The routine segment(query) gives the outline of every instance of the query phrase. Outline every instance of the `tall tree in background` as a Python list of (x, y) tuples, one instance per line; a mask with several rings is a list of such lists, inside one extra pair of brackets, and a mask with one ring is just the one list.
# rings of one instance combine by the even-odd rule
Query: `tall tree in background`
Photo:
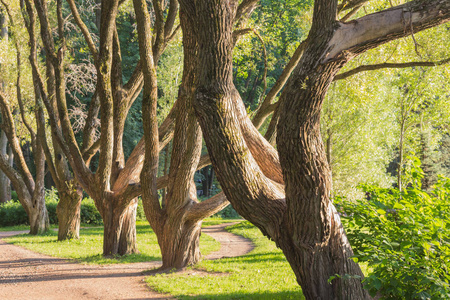
[[(0, 203), (10, 201), (11, 199), (11, 183), (8, 177), (0, 169)], [(10, 166), (12, 166), (13, 160), (13, 155), (11, 147), (9, 147), (7, 137), (4, 131), (1, 131), (0, 136), (0, 152), (8, 161)], [(0, 11), (0, 40), (4, 43), (8, 42), (8, 28), (6, 14), (1, 8)], [(4, 80), (0, 80), (0, 91), (3, 91), (5, 84)], [(2, 69), (2, 65), (0, 63), (0, 70)]]
[[(271, 150), (269, 146), (257, 152), (252, 147), (254, 141), (261, 141), (262, 137), (253, 133), (241, 109), (243, 105), (233, 85), (232, 65), (233, 24), (247, 9), (259, 1), (243, 1), (239, 6), (237, 1), (183, 1), (179, 2), (193, 24), (199, 46), (197, 65), (198, 80), (194, 105), (217, 176), (228, 199), (239, 213), (258, 227), (282, 249), (293, 269), (307, 299), (366, 299), (370, 297), (361, 284), (362, 273), (358, 265), (351, 259), (352, 251), (344, 232), (338, 215), (330, 199), (331, 178), (320, 133), (320, 117), (322, 102), (329, 86), (336, 74), (349, 60), (370, 49), (387, 42), (440, 24), (450, 19), (450, 3), (441, 0), (429, 1), (415, 1), (365, 16), (347, 23), (338, 20), (338, 12), (347, 12), (359, 7), (359, 1), (346, 1), (340, 5), (335, 1), (316, 0), (314, 6), (313, 21), (300, 62), (291, 76), (280, 98), (277, 144), (283, 173), (285, 189), (278, 186), (272, 175), (264, 168), (271, 163), (264, 153)], [(328, 280), (335, 276), (330, 285)], [(409, 25), (405, 31), (405, 22)]]
[(22, 75), (21, 69), (22, 65), (21, 57), (21, 49), (19, 45), (19, 40), (18, 28), (14, 26), (14, 20), (9, 5), (3, 0), (0, 2), (8, 15), (10, 23), (16, 32), (13, 32), (13, 40), (16, 52), (16, 57), (17, 73), (15, 85), (16, 92), (15, 95), (19, 108), (21, 121), (27, 130), (31, 140), (31, 146), (34, 163), (34, 173), (30, 168), (27, 163), (16, 128), (16, 118), (13, 114), (13, 104), (15, 101), (0, 90), (1, 127), (6, 136), (13, 153), (16, 169), (9, 163), (9, 158), (2, 153), (0, 155), (0, 168), (3, 172), (11, 181), (17, 193), (20, 202), (28, 216), (30, 227), (30, 234), (40, 234), (46, 232), (49, 228), (49, 219), (45, 204), (44, 176), (45, 172), (45, 163), (44, 146), (46, 142), (45, 135), (45, 128), (44, 113), (41, 101), (37, 96), (34, 99), (35, 110), (34, 108), (35, 129), (27, 119), (21, 85)]

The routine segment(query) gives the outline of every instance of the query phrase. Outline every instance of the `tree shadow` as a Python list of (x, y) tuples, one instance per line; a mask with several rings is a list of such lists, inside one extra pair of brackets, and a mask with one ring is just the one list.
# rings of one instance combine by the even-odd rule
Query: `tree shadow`
[(184, 295), (176, 296), (180, 299), (197, 299), (195, 300), (205, 299), (224, 300), (237, 299), (241, 300), (242, 299), (273, 300), (279, 299), (280, 300), (290, 299), (303, 300), (305, 299), (301, 291), (296, 292), (272, 292), (250, 293), (241, 292), (237, 293), (227, 293), (219, 295), (201, 295), (203, 294), (196, 295)]

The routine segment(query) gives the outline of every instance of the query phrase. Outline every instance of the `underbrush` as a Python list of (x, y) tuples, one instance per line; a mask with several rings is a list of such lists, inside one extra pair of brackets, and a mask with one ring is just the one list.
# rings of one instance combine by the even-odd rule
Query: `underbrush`
[(397, 189), (386, 189), (367, 185), (362, 187), (369, 198), (351, 202), (342, 199), (337, 199), (338, 207), (343, 216), (343, 222), (347, 235), (354, 250), (356, 260), (367, 263), (370, 271), (364, 282), (366, 287), (372, 295), (379, 294), (385, 299), (450, 299), (450, 179), (441, 177), (431, 191), (422, 191), (420, 182), (423, 175), (419, 162), (415, 160), (415, 165), (410, 174), (411, 181), (406, 189), (401, 192)]

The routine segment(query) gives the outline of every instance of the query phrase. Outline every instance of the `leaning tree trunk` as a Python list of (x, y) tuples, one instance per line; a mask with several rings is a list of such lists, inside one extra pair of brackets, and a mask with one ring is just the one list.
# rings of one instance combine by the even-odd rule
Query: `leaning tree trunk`
[[(310, 49), (301, 64), (309, 68), (302, 79), (297, 73), (286, 89), (290, 91), (285, 98), (289, 99), (281, 111), (279, 120), (283, 119), (278, 145), (289, 149), (289, 153), (279, 150), (282, 160), (283, 174), (287, 200), (271, 179), (276, 177), (264, 166), (269, 156), (264, 154), (264, 149), (254, 150), (249, 135), (252, 129), (245, 125), (245, 120), (240, 120), (237, 112), (239, 108), (232, 81), (232, 42), (233, 7), (225, 1), (196, 2), (199, 43), (198, 65), (199, 79), (195, 102), (195, 108), (216, 173), (226, 195), (237, 212), (256, 225), (282, 249), (295, 273), (307, 299), (368, 299), (368, 294), (363, 288), (361, 281), (363, 275), (358, 265), (349, 259), (352, 253), (338, 216), (329, 198), (330, 186), (330, 176), (320, 133), (320, 106), (332, 77), (341, 66), (339, 61), (318, 72), (314, 68), (322, 55), (324, 49)], [(317, 89), (309, 93), (298, 90), (306, 83), (309, 91), (310, 77)], [(329, 278), (337, 274), (342, 276), (328, 283)], [(298, 99), (299, 93), (304, 102), (295, 102), (291, 98)], [(341, 278), (346, 274), (351, 275), (349, 279)], [(284, 119), (284, 114), (290, 116), (289, 120)], [(325, 35), (319, 38), (325, 39), (330, 36)], [(328, 43), (317, 43), (322, 47)]]
[(83, 196), (81, 186), (74, 184), (76, 185), (69, 186), (63, 191), (58, 191), (59, 199), (56, 211), (58, 219), (58, 241), (69, 239), (79, 239), (80, 223), (80, 213), (82, 197)]

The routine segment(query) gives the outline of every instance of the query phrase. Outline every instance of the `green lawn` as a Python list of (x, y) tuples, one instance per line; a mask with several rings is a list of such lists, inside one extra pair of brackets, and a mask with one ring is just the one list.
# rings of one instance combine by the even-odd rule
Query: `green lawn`
[[(80, 239), (58, 242), (57, 239), (57, 232), (53, 230), (44, 235), (38, 236), (33, 236), (26, 234), (5, 238), (6, 242), (27, 248), (33, 251), (57, 257), (75, 259), (80, 262), (98, 264), (123, 263), (141, 262), (161, 260), (161, 256), (159, 247), (157, 243), (156, 236), (146, 221), (137, 222), (137, 242), (140, 253), (119, 257), (115, 259), (102, 257), (102, 251), (103, 227), (82, 228), (80, 231)], [(220, 244), (210, 237), (206, 235), (202, 235), (200, 241), (200, 248), (202, 253), (206, 254), (220, 249)], [(30, 229), (26, 227), (21, 230)]]
[(235, 258), (227, 258), (214, 261), (204, 261), (193, 268), (219, 273), (226, 273), (221, 275), (215, 274), (204, 276), (195, 276), (181, 273), (165, 274), (160, 274), (148, 277), (147, 282), (151, 288), (160, 292), (167, 293), (181, 299), (304, 299), (300, 288), (296, 282), (294, 274), (281, 251), (277, 249), (274, 243), (266, 238), (254, 226), (246, 221), (228, 228), (230, 232), (252, 239), (257, 247), (247, 255)]

